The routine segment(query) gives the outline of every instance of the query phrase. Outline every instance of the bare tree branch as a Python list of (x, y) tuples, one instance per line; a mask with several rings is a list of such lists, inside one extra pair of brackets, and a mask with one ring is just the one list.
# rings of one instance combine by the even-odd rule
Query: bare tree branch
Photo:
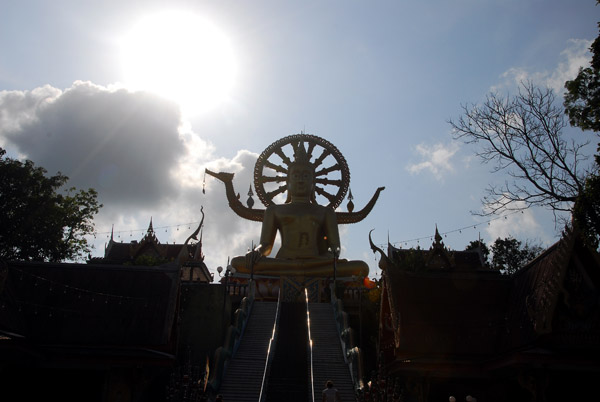
[(453, 129), (453, 137), (467, 144), (477, 144), (476, 154), (484, 164), (492, 164), (491, 172), (506, 172), (510, 178), (501, 186), (490, 185), (486, 191), (487, 195), (482, 199), (484, 206), (482, 215), (491, 215), (507, 210), (525, 209), (535, 205), (549, 208), (555, 212), (572, 210), (573, 204), (583, 188), (588, 171), (581, 168), (582, 162), (588, 159), (580, 152), (588, 143), (567, 142), (563, 137), (562, 131), (566, 125), (563, 108), (555, 104), (555, 96), (551, 88), (541, 89), (530, 83), (521, 83), (517, 96), (504, 97), (496, 93), (488, 94), (485, 101), (479, 105), (462, 105), (463, 113), (457, 120), (448, 120)]

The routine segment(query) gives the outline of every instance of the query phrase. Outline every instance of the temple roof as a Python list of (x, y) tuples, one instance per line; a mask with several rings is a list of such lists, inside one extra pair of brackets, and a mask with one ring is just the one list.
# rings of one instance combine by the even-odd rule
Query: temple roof
[(490, 272), (490, 269), (485, 265), (482, 253), (480, 249), (468, 250), (462, 251), (450, 250), (445, 247), (437, 228), (436, 229), (434, 240), (431, 247), (427, 250), (418, 248), (416, 249), (407, 249), (397, 248), (388, 243), (388, 257), (394, 265), (403, 270), (412, 272), (425, 271), (471, 271)]
[(436, 361), (478, 356), (480, 360), (492, 361), (503, 355), (541, 348), (555, 348), (566, 347), (593, 350), (600, 353), (600, 309), (597, 302), (600, 286), (600, 259), (597, 252), (586, 247), (577, 232), (567, 232), (563, 238), (512, 276), (500, 274), (484, 266), (477, 251), (453, 251), (445, 249), (438, 238), (429, 250), (403, 250), (388, 245), (388, 256), (382, 255), (380, 262), (385, 283), (383, 311), (393, 337), (386, 342), (393, 342), (394, 354), (397, 361), (432, 359)]
[[(178, 244), (160, 243), (156, 236), (151, 219), (146, 233), (140, 241), (134, 240), (127, 243), (115, 241), (112, 233), (108, 244), (105, 249), (105, 253), (104, 257), (98, 257), (90, 258), (88, 263), (99, 264), (124, 265), (161, 265), (175, 263), (182, 265), (194, 266), (194, 273), (191, 274), (196, 280), (204, 282), (212, 282), (212, 276), (203, 261), (201, 229), (203, 221), (192, 235), (190, 235), (184, 244)], [(193, 244), (188, 242), (192, 239), (199, 240)], [(200, 234), (200, 240), (196, 239), (199, 232)], [(186, 271), (186, 277), (191, 276)]]

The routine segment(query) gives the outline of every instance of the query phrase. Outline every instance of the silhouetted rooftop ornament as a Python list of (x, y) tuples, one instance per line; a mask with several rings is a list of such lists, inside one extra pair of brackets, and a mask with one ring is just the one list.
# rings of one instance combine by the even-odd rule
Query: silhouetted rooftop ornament
[(147, 234), (153, 234), (154, 232), (153, 228), (152, 217), (151, 217), (148, 229), (147, 230)]
[(156, 237), (155, 232), (153, 228), (152, 217), (151, 217), (148, 229), (147, 228), (147, 232), (145, 235), (142, 240), (142, 242), (147, 241), (152, 241), (158, 244), (159, 242), (157, 238)]
[(254, 201), (252, 197), (254, 194), (252, 190), (252, 186), (250, 184), (248, 195), (249, 197), (247, 201), (247, 206), (250, 208), (252, 208), (254, 204)]
[(434, 249), (444, 249), (444, 243), (442, 242), (442, 238), (438, 230), (437, 226), (436, 224), (435, 235), (435, 240), (431, 247)]
[(353, 212), (354, 206), (354, 204), (352, 200), (353, 198), (353, 196), (351, 192), (351, 189), (349, 189), (349, 193), (347, 199), (348, 199), (347, 208), (348, 212)]

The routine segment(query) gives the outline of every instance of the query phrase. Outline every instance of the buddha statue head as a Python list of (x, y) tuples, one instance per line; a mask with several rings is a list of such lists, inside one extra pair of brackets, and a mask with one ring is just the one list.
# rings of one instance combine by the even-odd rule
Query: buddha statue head
[(303, 143), (299, 143), (294, 152), (294, 160), (288, 165), (288, 172), (286, 180), (287, 184), (287, 196), (286, 203), (292, 202), (292, 198), (296, 201), (305, 199), (310, 202), (316, 203), (315, 190), (315, 169), (304, 147)]

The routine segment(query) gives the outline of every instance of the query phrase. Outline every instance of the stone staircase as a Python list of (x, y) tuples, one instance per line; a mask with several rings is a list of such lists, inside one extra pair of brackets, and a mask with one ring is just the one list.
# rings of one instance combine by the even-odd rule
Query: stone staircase
[[(276, 302), (255, 301), (239, 347), (226, 370), (223, 382), (219, 391), (226, 402), (259, 402), (260, 390), (268, 345), (272, 332), (277, 306)], [(301, 332), (306, 333), (306, 320), (301, 313), (305, 306), (283, 306), (290, 303), (282, 303), (279, 321), (280, 329), (270, 371), (268, 387), (265, 391), (266, 401), (309, 401), (310, 391), (306, 391), (309, 386), (310, 367), (306, 358), (306, 337)], [(334, 316), (333, 307), (328, 303), (309, 303), (311, 334), (313, 342), (313, 370), (315, 401), (321, 402), (321, 393), (327, 380), (332, 380), (339, 391), (342, 402), (356, 401), (350, 370), (345, 362)], [(307, 378), (300, 378), (304, 372)]]
[(222, 385), (219, 390), (225, 402), (258, 402), (265, 365), (265, 361), (270, 338), (271, 338), (276, 315), (277, 303), (273, 302), (255, 301), (237, 351), (230, 361), (225, 373)]
[(280, 308), (280, 314), (277, 339), (273, 358), (269, 372), (269, 378), (265, 393), (266, 397), (265, 402), (309, 402), (309, 391), (308, 344), (308, 339), (306, 313), (306, 304), (299, 302), (282, 302)]
[(311, 335), (313, 342), (313, 373), (315, 393), (315, 400), (320, 402), (322, 397), (321, 393), (324, 388), (327, 380), (332, 380), (336, 389), (340, 392), (341, 401), (345, 402), (356, 401), (356, 397), (349, 368), (344, 360), (341, 343), (334, 318), (334, 311), (332, 305), (328, 303), (309, 303), (309, 307), (311, 331)]

